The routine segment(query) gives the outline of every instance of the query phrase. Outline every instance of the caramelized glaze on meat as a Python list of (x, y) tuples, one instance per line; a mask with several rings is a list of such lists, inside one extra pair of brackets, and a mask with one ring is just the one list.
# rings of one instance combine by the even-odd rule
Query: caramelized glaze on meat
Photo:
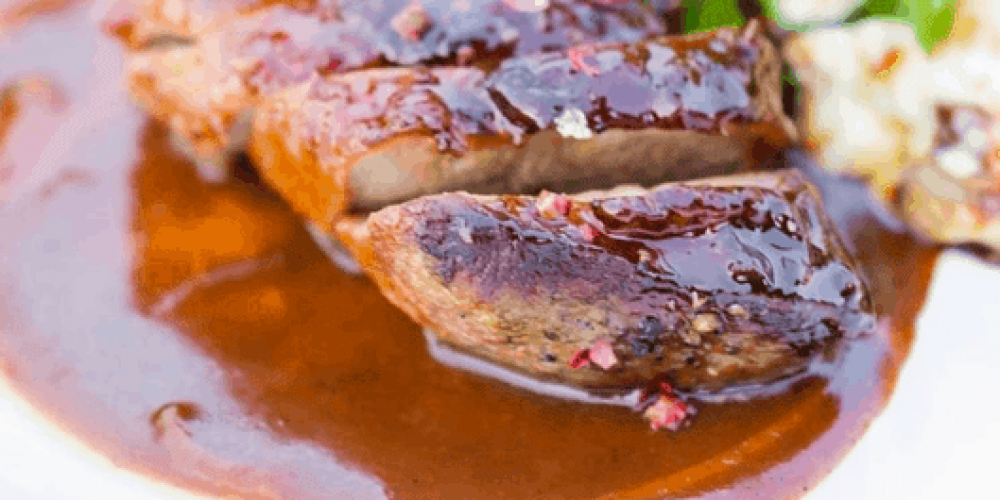
[[(497, 363), (539, 376), (586, 387), (631, 387), (666, 373), (680, 389), (718, 389), (736, 384), (772, 381), (802, 371), (810, 360), (836, 345), (839, 339), (858, 337), (875, 327), (865, 283), (823, 211), (817, 193), (799, 173), (785, 172), (738, 178), (567, 197), (561, 195), (489, 197), (456, 193), (427, 197), (376, 212), (363, 223), (341, 222), (342, 236), (387, 296), (413, 318), (434, 330), (442, 342)], [(603, 361), (580, 367), (580, 354), (611, 346)]]
[(366, 68), (408, 65), (475, 66), (488, 71), (508, 57), (540, 51), (559, 50), (581, 42), (630, 42), (666, 32), (662, 23), (648, 8), (634, 1), (619, 5), (598, 5), (584, 1), (556, 1), (540, 12), (518, 12), (500, 0), (391, 0), (372, 2), (305, 1), (288, 6), (274, 1), (242, 0), (235, 3), (149, 0), (136, 10), (112, 16), (109, 29), (134, 50), (128, 63), (129, 84), (142, 105), (169, 124), (199, 161), (220, 164), (228, 150), (241, 147), (245, 138), (239, 112), (254, 109), (264, 97), (314, 77)]
[(397, 69), (368, 70), (326, 77), (317, 75), (266, 100), (256, 118), (251, 150), (264, 175), (303, 214), (325, 227), (346, 211), (363, 212), (428, 194), (460, 189), (478, 193), (531, 193), (543, 189), (570, 191), (604, 188), (627, 182), (651, 185), (664, 181), (731, 172), (734, 165), (788, 143), (794, 133), (779, 109), (777, 60), (767, 40), (726, 28), (711, 33), (659, 38), (632, 44), (590, 45), (510, 59), (489, 76), (475, 68)]

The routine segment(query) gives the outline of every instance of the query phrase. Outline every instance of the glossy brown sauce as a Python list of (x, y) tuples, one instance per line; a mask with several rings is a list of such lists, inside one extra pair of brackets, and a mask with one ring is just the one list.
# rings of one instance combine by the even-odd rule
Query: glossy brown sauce
[[(170, 147), (163, 125), (144, 121), (119, 89), (120, 55), (114, 42), (101, 39), (80, 9), (24, 27), (14, 47), (1, 49), (0, 85), (9, 86), (26, 74), (43, 74), (66, 93), (67, 107), (31, 120), (33, 106), (4, 104), (9, 142), (0, 137), (0, 157), (12, 171), (3, 182), (0, 212), (0, 367), (19, 391), (54, 420), (121, 465), (201, 491), (252, 498), (375, 498), (642, 498), (690, 495), (719, 498), (799, 496), (835, 466), (885, 404), (907, 352), (937, 251), (887, 229), (861, 204), (863, 190), (824, 179), (820, 187), (834, 189), (830, 210), (868, 274), (876, 308), (888, 317), (879, 333), (849, 344), (837, 370), (801, 382), (781, 395), (752, 401), (702, 405), (693, 426), (676, 433), (652, 431), (626, 408), (582, 404), (543, 397), (442, 366), (429, 357), (419, 328), (384, 300), (370, 281), (341, 274), (318, 250), (286, 205), (253, 183), (252, 173), (224, 185), (206, 186)], [(58, 57), (34, 58), (54, 36), (65, 49)]]

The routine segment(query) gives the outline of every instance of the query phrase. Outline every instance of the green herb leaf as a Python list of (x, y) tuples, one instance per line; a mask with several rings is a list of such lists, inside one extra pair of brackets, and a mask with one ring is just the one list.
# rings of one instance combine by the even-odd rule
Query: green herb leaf
[(740, 26), (744, 24), (745, 20), (737, 5), (736, 0), (685, 0), (683, 5), (686, 9), (685, 26), (685, 32), (706, 31), (725, 26)]
[(860, 15), (858, 17), (862, 18), (875, 17), (896, 17), (900, 11), (903, 2), (900, 0), (871, 0), (862, 5), (859, 11)]
[(856, 14), (851, 17), (851, 21), (860, 21), (869, 18), (875, 18), (901, 21), (910, 25), (914, 30), (917, 40), (926, 51), (930, 51), (950, 34), (954, 20), (955, 0), (871, 0), (862, 6)]
[(955, 0), (902, 0), (896, 16), (912, 26), (919, 42), (925, 50), (930, 51), (939, 43), (947, 38), (951, 32), (954, 21)]

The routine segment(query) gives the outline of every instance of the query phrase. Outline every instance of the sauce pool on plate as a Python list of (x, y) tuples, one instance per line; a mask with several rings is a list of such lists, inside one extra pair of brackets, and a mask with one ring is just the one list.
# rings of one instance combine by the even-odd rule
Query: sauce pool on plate
[[(142, 117), (121, 87), (121, 47), (99, 32), (100, 3), (40, 17), (8, 34), (12, 43), (2, 49), (0, 124), (0, 277), (0, 367), (21, 394), (66, 429), (120, 465), (202, 492), (251, 498), (476, 498), (653, 498), (663, 496), (726, 498), (799, 496), (837, 464), (884, 405), (912, 339), (912, 323), (920, 307), (936, 252), (888, 228), (862, 204), (864, 190), (852, 184), (819, 178), (829, 210), (869, 277), (875, 308), (884, 318), (877, 333), (847, 344), (834, 368), (805, 378), (772, 397), (701, 405), (694, 425), (678, 432), (654, 432), (626, 408), (550, 398), (445, 366), (430, 357), (419, 327), (385, 300), (371, 281), (343, 274), (324, 257), (292, 211), (244, 167), (230, 183), (207, 186), (173, 148), (163, 125)], [(63, 49), (43, 57), (53, 42)]]

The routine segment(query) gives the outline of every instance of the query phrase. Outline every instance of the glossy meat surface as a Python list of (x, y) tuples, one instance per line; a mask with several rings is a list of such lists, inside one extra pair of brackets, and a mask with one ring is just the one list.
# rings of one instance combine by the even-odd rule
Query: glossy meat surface
[(839, 340), (869, 333), (876, 325), (864, 281), (824, 213), (817, 193), (799, 173), (789, 172), (664, 185), (650, 190), (635, 188), (570, 197), (548, 193), (538, 196), (479, 196), (457, 193), (425, 197), (374, 213), (364, 222), (341, 222), (340, 235), (389, 299), (420, 323), (435, 331), (441, 342), (493, 362), (539, 377), (589, 388), (633, 387), (665, 374), (681, 390), (716, 390), (731, 386), (771, 382), (803, 371), (810, 361), (835, 348)]
[[(378, 52), (386, 63), (407, 64), (456, 60), (463, 46), (473, 49), (473, 58), (466, 57), (467, 62), (507, 52), (527, 53), (561, 48), (586, 41), (637, 41), (651, 34), (664, 33), (665, 28), (659, 14), (677, 8), (669, 5), (651, 7), (642, 2), (610, 2), (579, 0), (560, 0), (540, 2), (542, 8), (519, 7), (519, 2), (511, 0), (383, 0), (368, 2), (324, 0), (134, 0), (123, 2), (108, 20), (108, 28), (123, 42), (135, 50), (154, 48), (166, 40), (196, 40), (213, 32), (224, 31), (236, 37), (252, 36), (256, 32), (282, 33), (300, 45), (313, 46), (327, 38), (309, 27), (321, 26), (334, 36), (365, 36), (360, 42)], [(269, 23), (250, 28), (242, 19), (258, 19), (263, 14)]]
[(338, 2), (332, 1), (282, 2), (247, 0), (229, 3), (212, 0), (150, 0), (138, 2), (110, 17), (107, 28), (133, 49), (127, 69), (130, 88), (142, 105), (169, 124), (199, 161), (220, 164), (228, 150), (242, 147), (246, 138), (240, 112), (254, 109), (267, 96), (316, 77), (365, 68), (412, 65), (449, 66), (474, 66), (491, 71), (505, 58), (540, 51), (558, 50), (582, 42), (633, 42), (647, 36), (665, 33), (664, 25), (650, 9), (635, 2), (604, 6), (584, 1), (555, 1), (539, 12), (519, 12), (500, 0)]
[(307, 217), (326, 227), (344, 212), (364, 212), (427, 194), (458, 190), (488, 194), (537, 192), (542, 189), (575, 192), (609, 187), (626, 182), (652, 185), (660, 182), (732, 172), (735, 164), (765, 160), (771, 151), (790, 142), (795, 132), (782, 114), (779, 99), (778, 61), (769, 42), (751, 32), (725, 28), (710, 33), (663, 37), (630, 44), (590, 45), (509, 59), (490, 75), (474, 68), (421, 68), (368, 70), (327, 77), (316, 75), (265, 100), (256, 117), (251, 150), (265, 177)]

